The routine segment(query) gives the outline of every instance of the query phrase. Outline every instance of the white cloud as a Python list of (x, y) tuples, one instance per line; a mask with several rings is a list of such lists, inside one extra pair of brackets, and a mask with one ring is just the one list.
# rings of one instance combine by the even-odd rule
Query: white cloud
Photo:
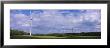
[[(33, 23), (34, 26), (34, 24), (37, 26), (38, 25), (40, 24), (44, 24), (44, 26), (50, 26), (50, 27), (52, 26), (55, 27), (56, 24), (58, 26), (58, 25), (65, 25), (65, 26), (78, 26), (78, 24), (79, 24), (84, 21), (83, 20), (84, 18), (86, 19), (86, 18), (89, 18), (89, 21), (91, 19), (91, 16), (92, 14), (91, 13), (89, 14), (90, 16), (89, 17), (87, 16), (87, 13), (84, 15), (87, 16), (87, 17), (82, 16), (82, 14), (80, 14), (79, 12), (80, 16), (76, 17), (71, 14), (70, 14), (69, 15), (65, 17), (61, 15), (60, 13), (59, 14), (57, 10), (44, 10), (44, 13), (40, 14), (40, 17), (37, 16), (33, 16), (34, 17), (33, 22), (36, 22), (36, 23)], [(43, 21), (45, 21), (44, 23), (38, 23)], [(37, 15), (39, 15), (37, 14)], [(36, 24), (38, 24), (36, 25)], [(34, 15), (35, 15), (35, 14)], [(90, 14), (91, 14), (91, 15)], [(93, 18), (93, 17), (92, 17)], [(47, 25), (48, 24), (48, 25)]]
[(99, 20), (100, 22), (100, 12), (99, 11), (101, 10), (87, 10), (86, 13), (83, 14), (84, 18), (84, 20), (92, 22), (97, 21)]
[(21, 18), (19, 19), (23, 18), (27, 18), (28, 17), (24, 14), (15, 14), (14, 17), (17, 18)]
[(30, 26), (30, 24), (29, 23), (26, 23), (22, 24), (22, 26)]
[(24, 14), (16, 14), (15, 13), (14, 18), (10, 19), (14, 21), (12, 22), (17, 22), (15, 23), (21, 26), (30, 26), (28, 25), (30, 21), (30, 19), (29, 21), (30, 17)]
[[(78, 16), (74, 16), (73, 14), (75, 13), (71, 14), (73, 13), (69, 14), (67, 15), (69, 16), (63, 16), (60, 12), (59, 14), (58, 10), (44, 10), (43, 13), (37, 13), (37, 14), (34, 12), (31, 13), (31, 16), (28, 16), (24, 14), (16, 14), (15, 13), (14, 18), (18, 25), (22, 26), (23, 27), (29, 27), (30, 26), (29, 21), (30, 23), (30, 17), (32, 16), (33, 17), (32, 26), (36, 27), (40, 26), (39, 29), (40, 27), (45, 28), (46, 26), (46, 29), (51, 28), (55, 28), (60, 29), (65, 28), (66, 29), (70, 29), (74, 28), (74, 31), (78, 30), (76, 31), (78, 32), (83, 31), (87, 31), (91, 30), (91, 27), (88, 26), (82, 23), (87, 22), (95, 22), (94, 25), (94, 29), (95, 27), (94, 31), (95, 30), (99, 29), (100, 30), (100, 20), (101, 22), (100, 16), (100, 12), (99, 12), (95, 10), (87, 10), (87, 11), (83, 13), (83, 11), (84, 11), (86, 10), (82, 10), (82, 12), (78, 13)], [(54, 30), (57, 32), (58, 32), (58, 30)], [(37, 31), (37, 29), (33, 30), (36, 31)], [(53, 30), (49, 29), (51, 30), (50, 31), (55, 31)], [(86, 26), (87, 29), (85, 29)], [(50, 30), (46, 31), (48, 32)], [(99, 25), (97, 25), (98, 23)]]

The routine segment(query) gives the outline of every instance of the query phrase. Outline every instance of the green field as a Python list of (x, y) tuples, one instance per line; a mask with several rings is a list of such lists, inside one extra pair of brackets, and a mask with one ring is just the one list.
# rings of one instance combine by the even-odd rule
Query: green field
[(73, 37), (67, 36), (62, 37), (52, 36), (28, 36), (18, 35), (14, 35), (16, 36), (11, 36), (11, 39), (100, 39), (102, 37), (98, 36), (71, 36)]
[(65, 38), (67, 37), (62, 37), (50, 36), (33, 36), (31, 37), (38, 38)]
[(101, 39), (101, 32), (88, 32), (74, 33), (58, 33), (44, 34), (32, 34), (32, 36), (29, 36), (29, 33), (23, 31), (15, 30), (11, 30), (10, 35), (10, 39)]

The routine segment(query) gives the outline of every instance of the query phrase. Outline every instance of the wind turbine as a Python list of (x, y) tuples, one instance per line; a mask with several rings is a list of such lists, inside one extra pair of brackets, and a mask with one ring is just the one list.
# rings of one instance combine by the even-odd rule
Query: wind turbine
[(30, 29), (29, 34), (31, 37), (32, 33), (31, 35), (32, 27), (32, 21), (31, 10), (30, 11)]

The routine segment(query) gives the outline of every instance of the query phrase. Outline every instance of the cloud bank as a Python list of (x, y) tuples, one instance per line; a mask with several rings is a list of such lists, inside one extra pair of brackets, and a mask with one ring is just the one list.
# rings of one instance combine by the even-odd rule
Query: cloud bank
[[(10, 10), (10, 15), (11, 13), (10, 17), (11, 19), (10, 23), (11, 25), (11, 29), (23, 30), (24, 31), (29, 32), (30, 27), (30, 23), (32, 23), (32, 33), (65, 33), (63, 32), (67, 33), (71, 33), (75, 32), (73, 33), (86, 32), (100, 32), (101, 30), (101, 10), (99, 9), (85, 9), (75, 10), (71, 10), (67, 9), (69, 10), (64, 10), (60, 9), (54, 10), (48, 9), (50, 10)], [(32, 16), (32, 22), (31, 22), (30, 18), (31, 19)]]

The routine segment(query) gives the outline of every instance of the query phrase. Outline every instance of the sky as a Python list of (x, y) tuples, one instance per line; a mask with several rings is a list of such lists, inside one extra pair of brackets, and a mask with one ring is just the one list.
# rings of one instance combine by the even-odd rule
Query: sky
[[(29, 32), (30, 28), (31, 30), (31, 32), (34, 34), (38, 33), (39, 34), (54, 33), (73, 33), (88, 32), (101, 32), (101, 10), (99, 9), (33, 9), (35, 10), (29, 9), (11, 9), (10, 12), (10, 28), (13, 29), (25, 31), (25, 32)], [(30, 26), (30, 24), (32, 24), (31, 27)]]

